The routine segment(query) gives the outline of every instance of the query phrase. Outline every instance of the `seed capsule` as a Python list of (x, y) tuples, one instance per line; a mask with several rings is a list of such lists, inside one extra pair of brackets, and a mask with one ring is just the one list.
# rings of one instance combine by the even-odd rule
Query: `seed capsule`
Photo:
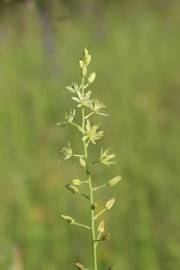
[(65, 187), (70, 191), (75, 194), (76, 192), (77, 194), (79, 192), (78, 188), (71, 184), (66, 184), (66, 186)]
[(110, 200), (106, 202), (105, 206), (107, 210), (110, 210), (114, 204), (115, 202), (115, 198), (114, 198), (110, 199)]
[(94, 81), (96, 77), (96, 73), (94, 72), (92, 73), (91, 73), (88, 79), (89, 84), (90, 83), (94, 83), (92, 82)]
[(110, 187), (115, 185), (120, 182), (122, 178), (120, 177), (122, 176), (117, 176), (108, 181), (107, 185), (110, 186)]
[(63, 215), (61, 215), (61, 218), (66, 222), (70, 224), (76, 223), (75, 222), (75, 220), (69, 216)]

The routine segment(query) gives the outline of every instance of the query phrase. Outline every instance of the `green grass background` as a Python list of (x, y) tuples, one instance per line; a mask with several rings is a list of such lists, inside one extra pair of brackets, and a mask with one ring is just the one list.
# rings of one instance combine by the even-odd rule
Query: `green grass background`
[[(180, 136), (180, 72), (180, 34), (180, 7), (178, 3), (165, 10), (139, 6), (117, 8), (113, 6), (99, 11), (100, 13), (71, 14), (67, 20), (58, 20), (58, 9), (54, 10), (49, 26), (44, 31), (36, 9), (29, 10), (23, 9), (16, 13), (1, 15), (0, 28), (0, 199), (0, 269), (35, 270), (74, 269), (73, 263), (77, 261), (90, 265), (89, 239), (86, 231), (66, 225), (60, 220), (60, 213), (67, 213), (85, 223), (88, 221), (87, 205), (82, 198), (77, 198), (64, 190), (64, 184), (73, 177), (83, 177), (82, 171), (74, 161), (57, 164), (61, 147), (70, 141), (77, 152), (80, 147), (78, 137), (69, 128), (61, 130), (55, 126), (63, 117), (63, 111), (69, 107), (68, 97), (64, 92), (64, 86), (79, 78), (77, 62), (84, 46), (88, 47), (93, 58), (90, 70), (97, 72), (97, 78), (92, 87), (95, 96), (100, 98), (106, 104), (109, 117), (101, 121), (105, 132), (103, 143), (99, 145), (97, 150), (91, 149), (95, 156), (102, 145), (109, 147), (117, 154), (117, 164), (109, 169), (96, 167), (93, 174), (95, 182), (100, 183), (119, 173), (124, 179), (118, 187), (113, 190), (99, 193), (98, 201), (100, 205), (115, 193), (117, 204), (107, 216), (107, 228), (112, 233), (110, 242), (102, 244), (98, 250), (100, 270), (107, 270), (109, 265), (114, 265), (114, 270), (180, 270), (180, 215), (179, 211), (180, 195), (180, 170), (179, 166), (180, 146), (179, 140)], [(100, 118), (96, 121), (101, 122)]]

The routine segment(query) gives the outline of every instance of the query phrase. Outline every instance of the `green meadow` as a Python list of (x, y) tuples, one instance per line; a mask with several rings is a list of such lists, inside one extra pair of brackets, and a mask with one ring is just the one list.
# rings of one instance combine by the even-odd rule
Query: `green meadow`
[[(85, 262), (90, 260), (90, 251), (87, 241), (87, 232), (64, 224), (59, 215), (63, 213), (76, 217), (85, 224), (89, 218), (87, 211), (87, 205), (83, 198), (78, 198), (65, 190), (64, 185), (73, 178), (83, 177), (83, 171), (74, 160), (58, 163), (61, 148), (70, 141), (76, 152), (80, 149), (79, 138), (71, 128), (60, 129), (55, 124), (64, 118), (64, 111), (71, 105), (65, 86), (76, 80), (80, 80), (78, 61), (84, 47), (88, 48), (92, 56), (91, 71), (96, 71), (97, 77), (91, 90), (107, 107), (107, 112), (110, 116), (99, 120), (105, 132), (105, 137), (98, 147), (110, 147), (112, 152), (117, 154), (116, 164), (109, 169), (96, 166), (93, 175), (93, 181), (100, 184), (119, 173), (124, 180), (110, 192), (118, 200), (107, 218), (107, 226), (111, 234), (111, 240), (99, 246), (99, 270), (107, 270), (111, 264), (114, 270), (180, 270), (180, 167), (179, 163), (180, 151), (180, 34), (180, 6), (178, 3), (167, 10), (163, 10), (142, 6), (127, 8), (114, 7), (84, 14), (71, 13), (66, 19), (58, 19), (58, 10), (54, 10), (51, 18), (44, 24), (35, 8), (28, 10), (23, 9), (16, 14), (2, 14), (0, 20), (0, 233), (0, 270), (41, 270), (74, 269), (73, 263), (77, 261)], [(112, 195), (99, 191), (100, 205)], [(98, 151), (92, 147), (92, 154), (96, 156)]]

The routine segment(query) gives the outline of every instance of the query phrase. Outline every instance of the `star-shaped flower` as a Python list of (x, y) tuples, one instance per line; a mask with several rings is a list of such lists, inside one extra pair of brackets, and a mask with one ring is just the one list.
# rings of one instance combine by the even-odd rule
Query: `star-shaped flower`
[(101, 112), (101, 109), (104, 109), (106, 106), (101, 102), (96, 99), (94, 100), (92, 100), (91, 103), (91, 107), (90, 107), (93, 112), (99, 115), (105, 116), (109, 116), (106, 114)]
[(116, 155), (115, 154), (111, 154), (109, 153), (109, 149), (104, 150), (102, 149), (101, 148), (100, 161), (101, 163), (109, 167), (111, 165), (115, 163), (116, 162), (112, 161), (113, 157), (114, 159)]
[(91, 127), (89, 119), (87, 121), (86, 127), (85, 134), (83, 138), (85, 139), (83, 140), (88, 140), (92, 142), (94, 144), (96, 144), (96, 140), (100, 139), (102, 138), (104, 134), (103, 135), (103, 131), (97, 131), (97, 130), (99, 126), (97, 125), (95, 125)]
[(70, 143), (68, 143), (68, 145), (62, 148), (61, 153), (63, 154), (64, 158), (64, 160), (70, 159), (71, 158), (73, 154), (72, 149)]

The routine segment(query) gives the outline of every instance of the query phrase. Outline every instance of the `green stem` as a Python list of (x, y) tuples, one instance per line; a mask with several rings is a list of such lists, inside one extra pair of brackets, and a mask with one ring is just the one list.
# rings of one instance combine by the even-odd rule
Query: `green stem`
[(93, 112), (90, 113), (84, 118), (87, 119), (92, 115), (95, 113)]
[(94, 218), (95, 219), (96, 219), (101, 215), (108, 209), (105, 208), (97, 214)]
[[(97, 258), (96, 245), (96, 241), (95, 224), (95, 216), (94, 211), (96, 210), (92, 209), (91, 210), (91, 227), (92, 247), (93, 258), (94, 270), (97, 270)], [(94, 203), (94, 197), (92, 185), (92, 181), (90, 175), (89, 176), (89, 183), (90, 199), (91, 205), (95, 204)]]
[(106, 184), (93, 188), (94, 191), (96, 191), (102, 188), (107, 187), (107, 184)]
[(83, 193), (80, 193), (80, 195), (89, 200), (90, 200), (90, 197), (87, 195)]
[(90, 230), (90, 227), (80, 223), (76, 222), (72, 224), (75, 225), (76, 225), (84, 228)]
[[(92, 181), (89, 168), (88, 159), (88, 146), (84, 140), (83, 139), (84, 156), (85, 154), (86, 162), (86, 172), (88, 176), (89, 190), (90, 201), (91, 217), (91, 239), (92, 247), (93, 265), (93, 270), (98, 270), (97, 265), (97, 259), (96, 244), (96, 240), (95, 223), (95, 213), (91, 206), (94, 204), (94, 195), (93, 190)], [(85, 119), (86, 121), (85, 114), (85, 110), (83, 106), (82, 111), (82, 130), (84, 130), (85, 126)], [(84, 79), (82, 79), (82, 92), (84, 92)]]

